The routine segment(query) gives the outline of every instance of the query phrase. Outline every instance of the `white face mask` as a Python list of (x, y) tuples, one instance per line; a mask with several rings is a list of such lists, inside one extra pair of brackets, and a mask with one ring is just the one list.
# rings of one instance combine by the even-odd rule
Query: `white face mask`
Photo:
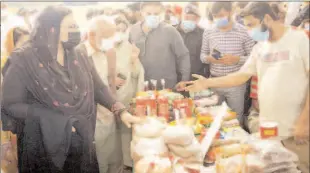
[(309, 25), (310, 26), (309, 24), (305, 24), (304, 27), (305, 30), (309, 31), (310, 29)]
[(103, 39), (101, 42), (101, 48), (100, 46), (101, 51), (105, 51), (104, 52), (109, 50), (113, 48), (114, 48), (115, 44), (115, 37), (107, 39)]

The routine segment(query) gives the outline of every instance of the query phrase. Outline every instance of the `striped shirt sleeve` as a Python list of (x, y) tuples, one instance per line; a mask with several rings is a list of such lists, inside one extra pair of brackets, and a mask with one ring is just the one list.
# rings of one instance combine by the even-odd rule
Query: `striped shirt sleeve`
[(244, 52), (245, 50), (245, 55), (240, 57), (240, 60), (238, 64), (241, 65), (245, 64), (245, 63), (247, 60), (249, 56), (250, 55), (254, 45), (255, 45), (255, 42), (247, 33), (244, 39), (243, 46)]
[(208, 62), (206, 57), (210, 54), (209, 39), (209, 30), (207, 29), (205, 29), (203, 35), (202, 44), (200, 58), (202, 62), (202, 63), (209, 64), (209, 62)]

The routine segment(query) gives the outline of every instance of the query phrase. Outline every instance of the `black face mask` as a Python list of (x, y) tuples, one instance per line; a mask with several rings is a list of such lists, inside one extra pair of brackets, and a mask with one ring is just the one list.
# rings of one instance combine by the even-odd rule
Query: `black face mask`
[(69, 32), (68, 35), (68, 41), (64, 42), (62, 42), (64, 49), (70, 50), (71, 49), (72, 49), (79, 44), (81, 40), (81, 36), (80, 32)]

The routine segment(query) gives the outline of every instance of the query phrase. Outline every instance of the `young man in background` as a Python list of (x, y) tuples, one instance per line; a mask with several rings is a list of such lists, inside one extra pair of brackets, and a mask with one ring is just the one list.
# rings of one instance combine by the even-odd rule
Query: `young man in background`
[(198, 26), (199, 18), (200, 20), (200, 15), (198, 7), (192, 4), (188, 4), (184, 9), (183, 16), (181, 23), (177, 28), (181, 35), (187, 48), (188, 48), (190, 55), (191, 70), (191, 74), (198, 74), (207, 77), (209, 77), (209, 68), (208, 70), (209, 65), (205, 64), (202, 63), (200, 59), (201, 46), (202, 42), (202, 38), (204, 30)]
[(284, 25), (278, 20), (269, 4), (264, 2), (251, 2), (242, 13), (246, 25), (252, 38), (256, 41), (258, 41), (245, 65), (239, 71), (224, 77), (205, 79), (201, 79), (187, 83), (192, 85), (186, 88), (186, 90), (193, 91), (199, 91), (208, 88), (220, 88), (242, 85), (253, 76), (258, 75), (258, 93), (260, 113), (260, 123), (270, 121), (278, 123), (279, 138), (283, 140), (284, 146), (297, 154), (299, 158), (299, 169), (304, 173), (309, 173), (309, 39), (303, 31), (293, 29)]
[[(246, 61), (251, 52), (253, 47), (255, 43), (253, 39), (249, 36), (247, 31), (244, 26), (240, 24), (235, 22), (233, 18), (232, 3), (230, 2), (214, 2), (211, 8), (211, 12), (213, 16), (215, 26), (211, 29), (205, 31), (203, 35), (201, 54), (200, 58), (203, 63), (210, 65), (210, 70), (211, 78), (225, 76), (238, 71), (243, 65)], [(243, 116), (244, 112), (244, 105), (246, 89), (246, 84), (241, 85), (227, 88), (218, 88), (214, 90), (220, 95), (221, 101), (227, 101), (228, 106), (234, 111), (238, 113), (238, 119), (242, 127), (243, 126), (244, 118)], [(214, 57), (214, 52), (220, 52), (219, 57)]]
[(141, 5), (141, 12), (144, 19), (143, 21), (138, 23), (131, 28), (130, 32), (129, 39), (131, 43), (136, 45), (140, 50), (139, 58), (145, 70), (145, 80), (149, 80), (153, 79), (159, 81), (164, 78), (166, 83), (165, 82), (166, 87), (170, 88), (174, 88), (178, 82), (178, 75), (181, 81), (188, 81), (190, 77), (190, 61), (189, 52), (184, 43), (180, 34), (174, 27), (163, 22), (162, 23), (163, 19), (161, 17), (163, 13), (163, 5), (159, 2), (143, 2)]

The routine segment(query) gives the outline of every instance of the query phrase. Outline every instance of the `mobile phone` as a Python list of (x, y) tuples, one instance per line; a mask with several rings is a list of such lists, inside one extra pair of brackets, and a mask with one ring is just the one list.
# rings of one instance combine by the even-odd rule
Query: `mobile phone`
[(213, 49), (212, 53), (212, 57), (213, 57), (218, 60), (219, 59), (222, 57), (222, 53), (216, 49)]

